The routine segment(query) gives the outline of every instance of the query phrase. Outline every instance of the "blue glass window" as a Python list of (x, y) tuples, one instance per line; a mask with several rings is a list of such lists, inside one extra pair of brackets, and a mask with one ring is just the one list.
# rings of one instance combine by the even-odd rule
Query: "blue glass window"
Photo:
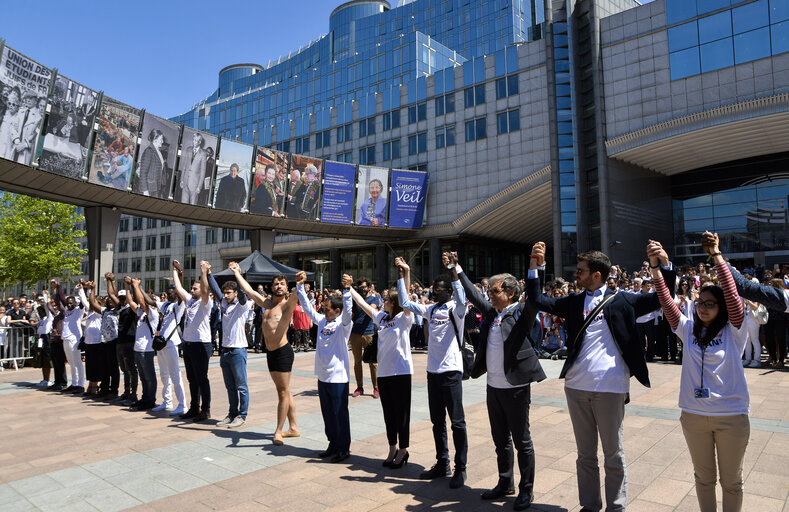
[(520, 130), (520, 122), (519, 109), (510, 111), (508, 114), (509, 116), (509, 132)]
[(484, 69), (484, 58), (480, 57), (474, 59), (474, 79), (475, 83), (483, 82), (485, 78)]
[(473, 74), (473, 60), (469, 60), (463, 63), (463, 70), (464, 80), (463, 82), (464, 86), (468, 86), (473, 85), (474, 81)]
[(668, 29), (669, 52), (673, 52), (699, 45), (697, 21), (693, 21)]
[(511, 73), (518, 70), (517, 55), (517, 46), (510, 46), (506, 49), (507, 73)]
[(501, 78), (496, 80), (495, 86), (496, 90), (496, 99), (501, 99), (507, 97), (507, 82), (505, 78)]
[(695, 17), (697, 14), (696, 0), (666, 0), (666, 6), (667, 24), (673, 24)]
[(771, 45), (773, 56), (785, 52), (789, 52), (789, 21), (784, 21), (784, 22), (773, 24), (771, 28)]
[(697, 6), (698, 14), (700, 15), (718, 10), (724, 8), (729, 7), (731, 4), (730, 0), (697, 0)]
[(699, 47), (693, 47), (688, 49), (675, 52), (670, 54), (670, 59), (671, 79), (674, 80), (692, 76), (700, 73)]
[(789, 20), (789, 3), (785, 0), (770, 0), (770, 20), (772, 24), (779, 21)]
[(700, 43), (705, 43), (718, 40), (732, 35), (731, 11), (727, 11), (712, 15), (698, 20), (699, 30), (699, 39)]
[(734, 38), (735, 63), (738, 64), (770, 56), (770, 31), (768, 27), (764, 27), (759, 29), (744, 33), (735, 35)]
[(758, 0), (758, 1), (736, 8), (732, 10), (732, 16), (734, 33), (736, 34), (767, 26), (769, 23), (769, 13), (767, 0)]
[(504, 76), (506, 73), (506, 58), (504, 50), (501, 50), (495, 53), (495, 76), (498, 77)]
[(732, 66), (734, 65), (732, 38), (728, 38), (701, 45), (700, 47), (701, 61), (701, 72), (706, 72)]

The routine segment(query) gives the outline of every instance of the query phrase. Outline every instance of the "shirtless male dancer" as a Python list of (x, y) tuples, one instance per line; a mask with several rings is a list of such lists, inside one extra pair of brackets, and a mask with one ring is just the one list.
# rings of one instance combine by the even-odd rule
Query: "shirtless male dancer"
[[(287, 296), (287, 279), (283, 274), (272, 277), (270, 298), (265, 298), (255, 291), (242, 275), (241, 270), (236, 262), (231, 262), (228, 268), (234, 272), (236, 280), (244, 292), (263, 310), (262, 331), (267, 351), (266, 357), (270, 374), (278, 393), (277, 424), (273, 439), (273, 444), (279, 446), (284, 444), (284, 437), (300, 437), (300, 431), (297, 424), (294, 400), (289, 388), (292, 367), (294, 360), (294, 351), (287, 338), (288, 329), (298, 300), (295, 292)], [(289, 424), (289, 430), (282, 432), (286, 417)]]

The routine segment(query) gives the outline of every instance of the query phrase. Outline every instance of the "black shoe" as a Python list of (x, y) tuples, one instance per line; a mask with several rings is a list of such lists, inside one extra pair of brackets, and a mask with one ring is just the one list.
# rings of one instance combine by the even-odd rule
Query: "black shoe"
[(155, 402), (151, 401), (141, 401), (136, 405), (136, 410), (140, 411), (149, 410), (156, 406)]
[[(514, 503), (513, 508), (514, 510), (519, 511), (528, 509), (531, 505), (533, 497), (532, 495), (525, 492), (520, 492), (517, 497)], [(592, 512), (587, 509), (583, 509), (589, 512)]]
[(207, 411), (202, 411), (192, 419), (195, 422), (200, 422), (205, 421), (211, 418), (210, 413)]
[(320, 458), (325, 458), (331, 456), (332, 456), (338, 453), (337, 449), (330, 446), (325, 450), (316, 455)]
[(420, 479), (428, 480), (437, 478), (442, 477), (450, 476), (452, 473), (449, 463), (445, 461), (439, 461), (429, 470), (425, 471), (420, 474)]
[(189, 410), (182, 414), (180, 416), (181, 419), (191, 419), (196, 417), (199, 415), (199, 411), (196, 409), (192, 409), (190, 408)]
[(71, 385), (67, 387), (66, 386), (63, 390), (62, 388), (62, 392), (66, 393), (70, 393), (74, 391), (75, 387), (76, 386)]
[(348, 451), (338, 451), (330, 460), (331, 463), (337, 463), (341, 462), (346, 459), (350, 456), (350, 452)]
[(389, 466), (390, 469), (398, 469), (402, 467), (407, 464), (409, 456), (408, 452), (407, 451), (399, 463), (391, 462)]
[(61, 384), (54, 384), (46, 388), (49, 391), (53, 391), (60, 392), (65, 391), (66, 387), (65, 385)]
[(85, 392), (84, 387), (80, 386), (76, 386), (71, 392), (73, 394), (77, 395)]
[(485, 500), (491, 500), (500, 498), (506, 496), (515, 494), (514, 485), (510, 484), (504, 484), (500, 481), (495, 487), (482, 493), (481, 498)]
[(464, 486), (466, 479), (466, 470), (455, 470), (455, 471), (450, 481), (450, 488), (454, 489), (458, 489)]

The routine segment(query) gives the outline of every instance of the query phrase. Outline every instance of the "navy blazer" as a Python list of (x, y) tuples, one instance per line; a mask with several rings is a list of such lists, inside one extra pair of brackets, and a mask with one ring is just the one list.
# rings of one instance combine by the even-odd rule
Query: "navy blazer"
[[(657, 293), (637, 294), (621, 291), (603, 307), (604, 317), (615, 342), (631, 374), (644, 386), (651, 387), (645, 357), (645, 341), (638, 336), (636, 322), (636, 318), (661, 308)], [(575, 340), (584, 322), (585, 291), (558, 298), (548, 297), (541, 292), (538, 278), (526, 279), (526, 289), (529, 302), (538, 309), (565, 318), (567, 333), (567, 357), (559, 378), (564, 378), (568, 370), (579, 354), (583, 336), (577, 344)], [(676, 284), (676, 271), (660, 269), (673, 297)], [(605, 296), (614, 292), (606, 287)]]
[[(546, 376), (542, 368), (529, 335), (538, 312), (529, 302), (518, 305), (502, 317), (501, 324), (501, 333), (503, 341), (504, 361), (504, 370), (506, 381), (512, 385), (520, 385), (545, 380)], [(479, 309), (483, 316), (477, 346), (475, 346), (475, 357), (470, 374), (471, 378), (477, 378), (485, 374), (487, 370), (486, 355), (487, 344), (491, 323), (498, 314), (492, 304), (485, 299), (462, 271), (458, 276), (468, 299)]]
[(754, 283), (741, 274), (729, 264), (729, 268), (736, 285), (738, 294), (742, 297), (749, 300), (760, 303), (770, 310), (783, 311), (787, 311), (787, 305), (785, 297), (782, 291), (773, 287)]

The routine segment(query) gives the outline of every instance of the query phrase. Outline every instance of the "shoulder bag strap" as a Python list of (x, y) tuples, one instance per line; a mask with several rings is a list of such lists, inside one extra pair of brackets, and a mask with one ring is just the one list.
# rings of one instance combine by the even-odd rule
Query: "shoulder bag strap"
[(159, 333), (153, 330), (148, 317), (148, 316), (147, 312), (144, 316), (144, 320), (147, 325), (148, 326), (151, 333), (152, 337), (157, 335)]
[(612, 293), (604, 298), (595, 308), (585, 319), (583, 324), (581, 328), (576, 335), (574, 343), (578, 343), (579, 340), (593, 320), (596, 317), (606, 304), (616, 295)]

